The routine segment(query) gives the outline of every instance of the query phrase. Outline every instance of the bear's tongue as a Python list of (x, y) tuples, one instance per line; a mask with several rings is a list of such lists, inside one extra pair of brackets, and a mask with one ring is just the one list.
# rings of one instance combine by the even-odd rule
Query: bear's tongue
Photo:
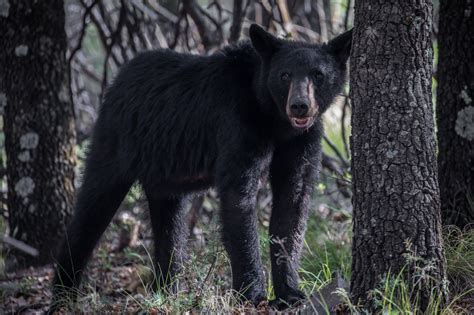
[(307, 124), (309, 120), (309, 118), (294, 118), (295, 124), (299, 126), (303, 126), (307, 125)]

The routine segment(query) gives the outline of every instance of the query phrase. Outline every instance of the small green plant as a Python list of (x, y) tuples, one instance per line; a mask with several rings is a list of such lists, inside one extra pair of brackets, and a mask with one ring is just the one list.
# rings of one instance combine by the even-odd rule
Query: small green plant
[(136, 203), (141, 197), (143, 195), (141, 186), (137, 183), (133, 185), (127, 195), (126, 194), (125, 203), (130, 207), (132, 207), (132, 205), (136, 204)]

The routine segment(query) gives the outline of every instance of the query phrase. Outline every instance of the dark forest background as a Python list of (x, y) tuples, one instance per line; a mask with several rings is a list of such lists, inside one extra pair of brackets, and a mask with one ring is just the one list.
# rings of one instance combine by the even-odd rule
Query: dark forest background
[[(0, 249), (0, 312), (34, 312), (46, 309), (50, 298), (51, 250), (58, 242), (71, 215), (74, 193), (81, 185), (81, 172), (91, 132), (106, 88), (122, 65), (144, 50), (165, 48), (197, 54), (212, 54), (222, 47), (246, 38), (249, 25), (256, 22), (280, 37), (322, 43), (353, 27), (355, 21), (363, 24), (361, 13), (367, 2), (354, 0), (114, 0), (78, 0), (54, 1), (44, 5), (44, 14), (37, 15), (30, 24), (38, 26), (26, 31), (5, 21), (17, 7), (11, 1), (0, 1), (0, 29), (13, 28), (0, 37), (0, 44), (8, 50), (0, 54), (0, 209)], [(447, 1), (421, 1), (432, 8), (429, 15), (416, 14), (429, 28), (432, 40), (431, 58), (433, 68), (427, 113), (434, 112), (437, 140), (436, 170), (439, 181), (438, 207), (442, 215), (446, 277), (445, 290), (433, 291), (423, 308), (427, 314), (468, 314), (474, 311), (474, 234), (471, 225), (474, 221), (474, 109), (472, 105), (474, 87), (473, 34), (473, 5), (468, 1)], [(152, 292), (148, 284), (153, 277), (150, 249), (152, 238), (147, 216), (147, 204), (139, 186), (134, 185), (96, 251), (80, 294), (80, 303), (71, 306), (70, 312), (157, 313), (205, 313), (251, 311), (248, 305), (241, 304), (230, 291), (230, 265), (219, 239), (218, 199), (214, 190), (196, 196), (191, 202), (187, 216), (190, 232), (190, 260), (179, 280), (185, 290), (171, 296)], [(361, 306), (350, 299), (349, 286), (354, 271), (351, 267), (353, 230), (353, 178), (350, 141), (352, 108), (349, 85), (325, 115), (324, 151), (320, 179), (316, 186), (300, 272), (303, 289), (311, 302), (305, 307), (307, 312), (328, 312), (339, 304), (344, 306), (345, 312), (359, 313)], [(388, 314), (400, 314), (413, 311), (419, 306), (412, 299), (413, 287), (399, 272), (385, 274), (371, 293), (376, 307)], [(269, 266), (267, 230), (271, 205), (270, 189), (263, 179), (258, 200), (261, 246), (268, 275)], [(46, 65), (42, 68), (15, 66), (14, 58), (31, 55), (33, 50), (44, 51), (38, 58)], [(420, 255), (407, 244), (407, 262), (417, 261)], [(373, 5), (389, 12), (395, 5), (389, 1)], [(368, 27), (353, 39), (366, 40), (372, 36)], [(54, 94), (28, 94), (47, 85)], [(28, 10), (29, 4), (21, 1), (20, 10)], [(414, 268), (417, 276), (427, 271)], [(269, 282), (268, 293), (272, 299), (272, 288)], [(43, 101), (32, 107), (38, 99)]]

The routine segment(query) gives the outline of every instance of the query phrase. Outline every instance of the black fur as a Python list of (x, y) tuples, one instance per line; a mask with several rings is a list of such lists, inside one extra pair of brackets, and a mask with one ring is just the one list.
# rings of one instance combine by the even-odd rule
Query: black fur
[[(260, 258), (255, 204), (259, 177), (268, 167), (274, 198), (269, 232), (275, 241), (271, 246), (273, 284), (277, 298), (293, 304), (304, 297), (298, 289), (297, 266), (303, 241), (309, 203), (320, 158), (320, 142), (322, 131), (320, 117), (343, 87), (351, 38), (350, 33), (325, 45), (314, 45), (277, 39), (254, 24), (250, 29), (251, 42), (243, 42), (236, 46), (227, 47), (210, 56), (199, 56), (164, 50), (145, 52), (123, 67), (107, 93), (96, 124), (86, 164), (83, 184), (77, 199), (74, 216), (57, 260), (58, 264), (55, 281), (55, 296), (79, 285), (80, 277), (95, 246), (132, 184), (138, 180), (143, 187), (149, 202), (155, 242), (155, 262), (162, 287), (178, 270), (185, 258), (186, 228), (183, 218), (184, 200), (194, 192), (216, 185), (221, 201), (223, 242), (231, 260), (234, 289), (241, 291), (246, 298), (256, 304), (265, 299), (265, 282)], [(304, 129), (293, 127), (285, 110), (290, 87), (282, 78), (282, 72), (288, 73), (292, 80), (309, 77), (314, 87), (314, 99), (319, 108), (312, 125)], [(323, 74), (315, 79), (314, 71)]]

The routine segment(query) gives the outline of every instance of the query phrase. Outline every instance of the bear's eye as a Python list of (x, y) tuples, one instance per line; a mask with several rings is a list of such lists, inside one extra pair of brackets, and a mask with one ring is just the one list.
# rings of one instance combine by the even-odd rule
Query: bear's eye
[(284, 81), (289, 81), (291, 77), (289, 73), (285, 72), (281, 74), (281, 80)]
[(319, 71), (314, 71), (313, 74), (313, 79), (316, 80), (314, 81), (319, 83), (322, 82), (324, 79), (324, 75)]

